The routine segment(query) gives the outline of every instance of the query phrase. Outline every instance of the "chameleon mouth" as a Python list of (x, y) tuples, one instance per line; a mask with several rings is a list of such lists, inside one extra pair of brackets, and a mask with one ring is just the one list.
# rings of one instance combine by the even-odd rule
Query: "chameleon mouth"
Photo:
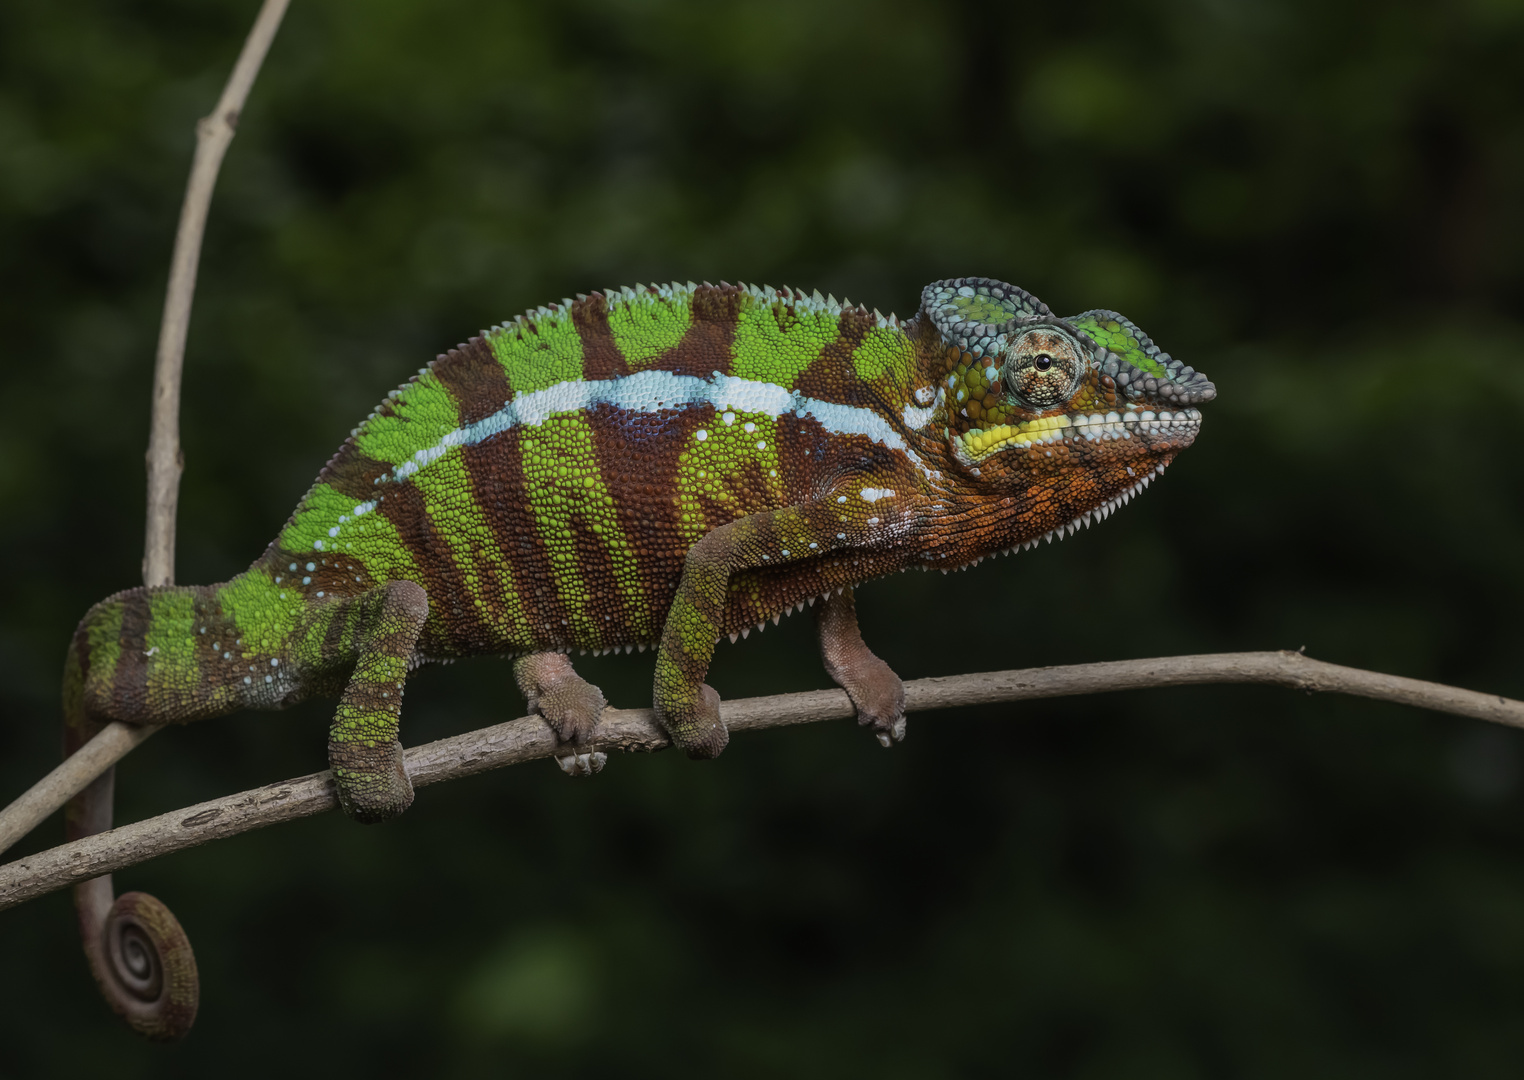
[(977, 462), (996, 452), (1062, 442), (1098, 442), (1142, 438), (1151, 445), (1161, 440), (1172, 446), (1184, 447), (1193, 441), (1201, 423), (1201, 412), (1194, 408), (1143, 410), (1044, 417), (1014, 425), (1002, 425), (987, 429), (972, 429), (958, 438), (960, 455), (970, 462)]

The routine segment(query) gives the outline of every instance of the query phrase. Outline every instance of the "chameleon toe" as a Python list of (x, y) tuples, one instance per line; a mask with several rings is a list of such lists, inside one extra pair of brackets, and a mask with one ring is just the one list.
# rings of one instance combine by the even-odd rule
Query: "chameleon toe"
[(556, 763), (569, 776), (576, 778), (591, 776), (601, 772), (607, 761), (607, 755), (602, 752), (593, 752), (589, 753), (576, 753), (556, 757)]
[(875, 734), (881, 746), (887, 749), (892, 747), (896, 743), (904, 740), (907, 730), (906, 718), (902, 716), (887, 730), (876, 730)]

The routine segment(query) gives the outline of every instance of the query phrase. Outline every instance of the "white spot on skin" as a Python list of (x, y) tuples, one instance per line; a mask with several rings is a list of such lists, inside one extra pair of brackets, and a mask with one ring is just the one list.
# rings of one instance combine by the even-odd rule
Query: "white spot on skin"
[(735, 420), (735, 413), (727, 410), (722, 417), (723, 422), (728, 426), (733, 424)]
[(144, 655), (150, 657), (155, 655), (158, 651), (158, 646), (155, 646), (145, 651)]
[(337, 537), (339, 533), (339, 526), (334, 526), (328, 530), (329, 537)]
[(708, 437), (708, 431), (701, 429), (696, 432), (696, 439), (699, 441), (705, 441)]
[(883, 498), (893, 497), (896, 492), (892, 489), (883, 489), (870, 487), (862, 488), (860, 493), (863, 500), (871, 504)]
[(310, 585), (312, 580), (310, 576), (305, 576), (302, 580), (302, 585)]
[(754, 432), (756, 428), (755, 424), (751, 422), (747, 422), (743, 426), (744, 431), (749, 434)]
[(758, 441), (756, 445), (758, 450), (765, 450), (766, 446), (765, 441)]
[[(309, 572), (314, 571), (317, 565), (313, 562), (308, 562), (304, 568)], [(295, 566), (293, 565), (292, 569), (294, 570)]]

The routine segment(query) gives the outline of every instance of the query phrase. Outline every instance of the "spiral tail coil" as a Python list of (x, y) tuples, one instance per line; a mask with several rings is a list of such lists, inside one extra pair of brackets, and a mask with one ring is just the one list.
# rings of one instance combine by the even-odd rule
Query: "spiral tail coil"
[[(109, 1005), (139, 1033), (153, 1040), (180, 1040), (192, 1027), (199, 1003), (199, 978), (192, 948), (177, 919), (163, 903), (146, 893), (129, 892), (116, 899), (109, 874), (78, 884), (74, 891), (83, 947), (95, 979)], [(70, 841), (111, 828), (115, 769), (107, 770), (66, 805), (66, 834)], [(84, 704), (85, 665), (81, 663), (80, 638), (78, 634), (68, 656), (64, 684), (65, 755), (71, 754), (96, 734), (101, 725), (89, 716)]]
[(199, 1003), (199, 978), (191, 945), (173, 913), (155, 897), (141, 892), (129, 892), (111, 901), (111, 879), (105, 876), (76, 887), (76, 903), (87, 957), (96, 981), (110, 1006), (140, 1034), (153, 1040), (170, 1041), (181, 1039), (193, 1026)]

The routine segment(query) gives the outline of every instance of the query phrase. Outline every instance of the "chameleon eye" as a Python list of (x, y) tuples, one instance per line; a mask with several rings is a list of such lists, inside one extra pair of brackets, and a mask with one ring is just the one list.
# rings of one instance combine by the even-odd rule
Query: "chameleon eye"
[(1005, 380), (1008, 391), (1020, 406), (1032, 409), (1045, 410), (1061, 405), (1074, 393), (1081, 370), (1080, 354), (1072, 340), (1057, 328), (1044, 327), (1031, 329), (1010, 346), (1005, 355)]

